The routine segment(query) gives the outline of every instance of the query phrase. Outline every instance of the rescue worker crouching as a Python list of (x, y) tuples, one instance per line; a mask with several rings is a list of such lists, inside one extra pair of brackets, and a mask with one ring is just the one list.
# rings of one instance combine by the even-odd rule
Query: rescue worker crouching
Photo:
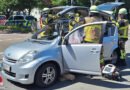
[(117, 24), (119, 31), (118, 29), (119, 37), (119, 48), (120, 52), (119, 50), (120, 54), (119, 52), (120, 59), (117, 64), (119, 65), (126, 66), (126, 57), (125, 44), (128, 39), (128, 25), (129, 25), (127, 17), (127, 10), (125, 8), (121, 8), (123, 9), (120, 9), (118, 15), (119, 15), (118, 18)]
[[(84, 42), (89, 43), (99, 43), (100, 38), (99, 38), (101, 34), (102, 26), (100, 25), (93, 25), (91, 26), (92, 25), (85, 27), (84, 30)], [(94, 5), (95, 6), (91, 6), (90, 9), (90, 13), (89, 17), (85, 17), (84, 19), (84, 23), (88, 24), (89, 23), (103, 21), (101, 16), (100, 15), (98, 7)], [(104, 66), (103, 50), (103, 46), (102, 48), (100, 58), (100, 63), (101, 67)]]

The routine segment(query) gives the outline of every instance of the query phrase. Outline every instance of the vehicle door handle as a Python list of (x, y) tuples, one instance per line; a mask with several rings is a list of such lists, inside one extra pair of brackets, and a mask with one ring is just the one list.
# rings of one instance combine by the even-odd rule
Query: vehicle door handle
[(90, 52), (95, 53), (99, 53), (101, 51), (95, 50), (90, 50)]
[(117, 40), (115, 39), (111, 40), (114, 42)]

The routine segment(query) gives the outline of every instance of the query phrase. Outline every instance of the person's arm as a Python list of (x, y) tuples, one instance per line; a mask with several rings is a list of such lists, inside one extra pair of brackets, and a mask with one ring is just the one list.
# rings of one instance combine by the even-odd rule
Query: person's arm
[(119, 26), (120, 27), (126, 26), (125, 25), (125, 24), (124, 20), (121, 20), (118, 22)]

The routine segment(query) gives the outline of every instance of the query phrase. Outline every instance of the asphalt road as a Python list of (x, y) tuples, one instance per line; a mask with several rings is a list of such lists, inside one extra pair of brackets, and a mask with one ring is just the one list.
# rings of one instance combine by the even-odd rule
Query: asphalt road
[[(76, 75), (76, 79), (74, 81), (70, 81), (58, 82), (53, 86), (49, 87), (51, 88), (44, 89), (45, 90), (55, 90), (53, 89), (62, 90), (96, 90), (94, 89), (99, 90), (112, 90), (110, 89), (117, 90), (130, 90), (130, 38), (129, 36), (129, 40), (128, 40), (126, 45), (127, 57), (127, 66), (125, 67), (121, 67), (123, 77), (122, 78), (120, 82), (116, 81), (108, 80), (99, 76), (94, 77), (92, 78), (88, 78), (90, 77), (80, 75)], [(22, 41), (27, 39), (31, 34), (0, 34), (0, 58), (2, 58), (2, 54), (5, 49), (9, 46), (17, 42)], [(5, 85), (3, 89), (1, 87), (0, 90), (6, 90), (43, 90), (43, 89), (37, 88), (36, 86), (32, 85), (23, 85), (4, 79), (3, 81), (4, 85)], [(130, 32), (129, 35), (130, 37)]]

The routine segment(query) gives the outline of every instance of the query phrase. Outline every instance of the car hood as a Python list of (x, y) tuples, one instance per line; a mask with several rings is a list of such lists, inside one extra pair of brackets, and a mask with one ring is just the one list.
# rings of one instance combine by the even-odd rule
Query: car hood
[(39, 51), (39, 52), (49, 48), (50, 46), (50, 44), (46, 43), (41, 44), (37, 42), (25, 41), (21, 42), (20, 42), (13, 45), (9, 47), (5, 50), (4, 55), (5, 56), (11, 59), (18, 60), (24, 55), (29, 52), (34, 50)]

